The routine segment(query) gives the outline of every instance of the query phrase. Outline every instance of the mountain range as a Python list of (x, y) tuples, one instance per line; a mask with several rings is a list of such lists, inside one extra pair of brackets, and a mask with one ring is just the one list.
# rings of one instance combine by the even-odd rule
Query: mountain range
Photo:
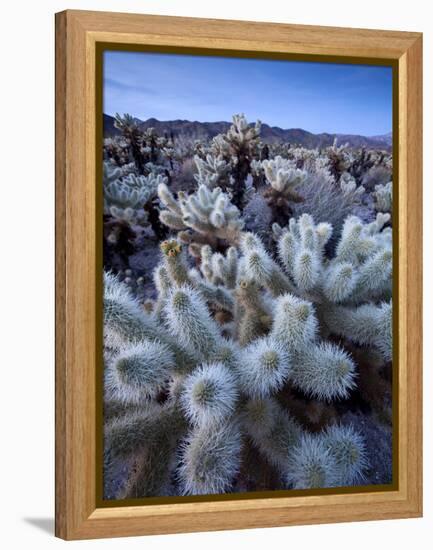
[[(261, 127), (261, 137), (263, 141), (269, 143), (282, 141), (300, 145), (309, 148), (319, 148), (332, 145), (336, 137), (338, 144), (347, 144), (354, 148), (362, 147), (388, 150), (392, 149), (392, 132), (376, 136), (368, 136), (332, 133), (323, 133), (315, 134), (299, 128), (285, 129), (263, 123)], [(207, 140), (227, 131), (232, 124), (226, 121), (210, 122), (203, 122), (183, 120), (160, 121), (154, 118), (150, 118), (146, 120), (135, 119), (140, 128), (144, 130), (153, 126), (159, 135), (173, 135), (174, 137), (183, 136), (190, 138)], [(114, 126), (114, 119), (111, 115), (103, 114), (103, 127), (104, 137), (117, 136), (119, 132)]]

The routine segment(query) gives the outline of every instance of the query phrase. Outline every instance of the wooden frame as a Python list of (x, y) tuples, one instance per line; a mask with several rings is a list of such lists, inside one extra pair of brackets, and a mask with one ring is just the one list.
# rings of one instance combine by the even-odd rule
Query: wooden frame
[[(417, 33), (287, 25), (79, 11), (66, 11), (56, 16), (56, 535), (65, 539), (74, 539), (260, 527), (359, 520), (417, 517), (422, 514), (422, 382), (421, 378), (422, 316), (422, 35)], [(96, 284), (98, 232), (95, 216), (98, 200), (95, 184), (97, 172), (95, 146), (96, 119), (95, 108), (95, 50), (100, 42), (158, 46), (183, 47), (306, 55), (318, 60), (323, 56), (389, 60), (398, 68), (398, 111), (395, 119), (398, 129), (397, 157), (398, 181), (398, 320), (398, 481), (391, 491), (332, 494), (203, 502), (192, 502), (104, 508), (97, 505), (95, 475), (96, 437), (96, 385), (97, 327), (100, 320)]]

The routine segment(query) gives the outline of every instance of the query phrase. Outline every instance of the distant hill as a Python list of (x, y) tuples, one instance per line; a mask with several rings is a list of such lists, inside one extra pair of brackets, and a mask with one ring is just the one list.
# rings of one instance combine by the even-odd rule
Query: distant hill
[(392, 132), (388, 132), (387, 134), (379, 135), (375, 136), (371, 136), (370, 139), (379, 141), (380, 142), (384, 142), (388, 144), (390, 146), (392, 146)]
[[(261, 136), (264, 142), (272, 143), (278, 141), (283, 141), (301, 145), (307, 148), (319, 148), (328, 146), (333, 144), (335, 137), (340, 145), (348, 143), (353, 148), (363, 147), (389, 150), (392, 145), (392, 133), (381, 136), (370, 137), (358, 135), (334, 134), (327, 133), (315, 134), (302, 129), (284, 129), (277, 127), (272, 127), (263, 123), (261, 129)], [(183, 136), (198, 139), (211, 139), (218, 134), (226, 132), (232, 123), (226, 121), (212, 122), (203, 122), (183, 120), (161, 121), (153, 118), (143, 121), (136, 119), (140, 127), (144, 130), (150, 127), (154, 127), (158, 134), (163, 135)], [(120, 134), (114, 126), (114, 118), (104, 113), (104, 136), (107, 137)]]

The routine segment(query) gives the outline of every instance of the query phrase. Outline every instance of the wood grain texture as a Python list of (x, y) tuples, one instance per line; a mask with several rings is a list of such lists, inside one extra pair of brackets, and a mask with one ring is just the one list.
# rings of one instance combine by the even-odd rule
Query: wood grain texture
[[(422, 512), (422, 390), (421, 383), (422, 315), (422, 99), (422, 36), (418, 33), (334, 28), (77, 11), (67, 11), (56, 15), (56, 535), (65, 539), (74, 539), (244, 528), (420, 516)], [(398, 449), (399, 461), (398, 489), (384, 492), (169, 504), (128, 507), (97, 508), (96, 503), (95, 460), (95, 368), (97, 353), (95, 337), (97, 315), (95, 298), (97, 270), (96, 262), (95, 107), (95, 47), (98, 42), (262, 52), (352, 57), (394, 61), (398, 63), (399, 134), (398, 159), (399, 183), (397, 207), (399, 214), (398, 246), (399, 288), (397, 304), (399, 327), (398, 403), (399, 417)]]
[(56, 58), (55, 62), (56, 84), (56, 97), (64, 99), (56, 101), (55, 130), (56, 134), (55, 153), (56, 162), (55, 171), (55, 233), (55, 264), (56, 268), (55, 331), (56, 344), (55, 353), (56, 382), (55, 389), (56, 411), (55, 425), (56, 439), (56, 454), (55, 471), (56, 501), (55, 512), (57, 533), (61, 536), (64, 531), (65, 519), (65, 507), (62, 503), (66, 497), (66, 477), (65, 450), (67, 444), (65, 434), (66, 417), (65, 413), (66, 393), (66, 358), (65, 354), (66, 342), (66, 225), (65, 193), (66, 185), (65, 165), (66, 155), (66, 91), (65, 87), (66, 79), (66, 17), (62, 14), (56, 17)]

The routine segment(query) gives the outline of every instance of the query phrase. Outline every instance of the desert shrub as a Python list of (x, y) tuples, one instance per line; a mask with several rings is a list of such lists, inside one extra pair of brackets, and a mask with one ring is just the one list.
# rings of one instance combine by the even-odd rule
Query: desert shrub
[(386, 166), (380, 165), (378, 166), (374, 166), (365, 173), (362, 178), (362, 185), (368, 190), (372, 192), (377, 185), (386, 185), (392, 178), (392, 172), (390, 168)]
[(360, 203), (360, 197), (356, 193), (350, 192), (344, 192), (338, 184), (325, 173), (320, 172), (308, 174), (310, 176), (296, 189), (303, 200), (292, 205), (292, 209), (294, 217), (298, 217), (305, 213), (310, 214), (314, 219), (321, 220), (325, 220), (333, 226), (333, 236), (332, 243), (335, 243), (336, 238), (340, 235), (343, 224), (347, 216), (354, 213), (355, 209)]

